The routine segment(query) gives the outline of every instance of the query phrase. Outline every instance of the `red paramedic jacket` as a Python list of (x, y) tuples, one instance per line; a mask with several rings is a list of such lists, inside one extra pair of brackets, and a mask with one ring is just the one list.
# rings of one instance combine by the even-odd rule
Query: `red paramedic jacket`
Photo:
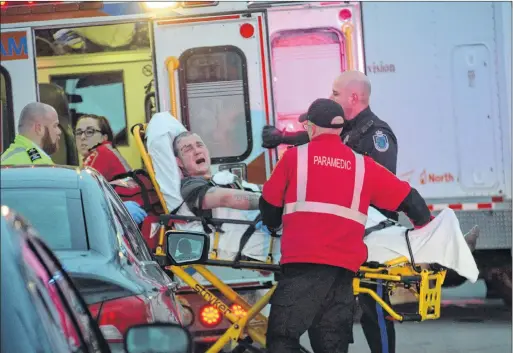
[(89, 150), (91, 151), (84, 160), (84, 167), (87, 166), (95, 169), (109, 182), (113, 180), (116, 175), (125, 173), (131, 170), (129, 165), (116, 148), (115, 149), (109, 141), (106, 141)]
[(396, 210), (412, 189), (408, 183), (400, 180), (393, 174), (370, 158), (356, 153), (342, 143), (339, 135), (322, 135), (313, 139), (310, 143), (289, 149), (283, 155), (268, 181), (264, 184), (262, 198), (274, 207), (283, 207), (281, 247), (281, 263), (306, 263), (325, 264), (345, 268), (356, 272), (367, 258), (367, 248), (363, 241), (368, 209), (371, 204), (383, 209)]

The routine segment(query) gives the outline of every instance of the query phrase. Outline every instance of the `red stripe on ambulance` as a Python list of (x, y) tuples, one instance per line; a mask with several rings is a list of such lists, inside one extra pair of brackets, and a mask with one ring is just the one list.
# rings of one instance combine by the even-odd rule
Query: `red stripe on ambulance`
[(493, 210), (497, 208), (503, 202), (487, 202), (483, 203), (469, 203), (447, 204), (431, 204), (427, 207), (432, 211), (438, 211), (442, 210), (446, 208), (450, 208), (456, 211), (464, 211), (487, 210)]
[[(262, 21), (262, 16), (258, 16), (258, 27), (259, 33), (260, 51), (262, 71), (263, 85), (263, 91), (264, 95), (263, 96), (265, 113), (265, 117), (267, 125), (271, 124), (270, 123), (269, 105), (268, 98), (267, 78), (266, 65), (266, 59), (265, 52), (264, 37)], [(267, 152), (269, 156), (269, 160), (273, 161), (272, 160), (272, 150), (268, 148)], [(273, 169), (272, 162), (271, 165), (271, 173)]]

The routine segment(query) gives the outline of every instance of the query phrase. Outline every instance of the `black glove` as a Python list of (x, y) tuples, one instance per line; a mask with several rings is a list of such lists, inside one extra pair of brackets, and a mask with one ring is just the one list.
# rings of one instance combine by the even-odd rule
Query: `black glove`
[(279, 144), (297, 145), (301, 145), (309, 142), (308, 134), (306, 131), (292, 132), (281, 131), (273, 126), (267, 125), (263, 127), (262, 136), (262, 141), (263, 139), (262, 147), (267, 148), (276, 148)]
[(263, 139), (262, 147), (265, 148), (275, 148), (283, 142), (283, 133), (279, 130), (273, 126), (269, 125), (265, 125), (263, 129), (262, 134), (262, 141)]

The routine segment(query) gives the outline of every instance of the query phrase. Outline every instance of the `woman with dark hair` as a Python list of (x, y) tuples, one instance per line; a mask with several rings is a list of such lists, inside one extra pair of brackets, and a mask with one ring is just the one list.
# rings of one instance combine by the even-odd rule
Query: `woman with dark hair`
[(103, 116), (88, 114), (81, 117), (77, 122), (75, 132), (76, 142), (78, 150), (83, 158), (83, 165), (91, 167), (95, 169), (106, 178), (109, 182), (113, 180), (116, 175), (123, 174), (131, 170), (129, 165), (116, 148), (114, 144), (114, 136), (108, 120)]
[[(127, 162), (115, 147), (114, 142), (114, 136), (112, 130), (108, 121), (105, 117), (92, 114), (87, 114), (79, 118), (76, 125), (75, 132), (76, 144), (79, 152), (83, 158), (83, 165), (94, 168), (110, 183), (115, 177), (115, 176), (129, 172), (131, 169)], [(125, 201), (124, 203), (132, 217), (138, 224), (142, 223), (147, 214), (140, 206), (139, 204), (133, 201)]]

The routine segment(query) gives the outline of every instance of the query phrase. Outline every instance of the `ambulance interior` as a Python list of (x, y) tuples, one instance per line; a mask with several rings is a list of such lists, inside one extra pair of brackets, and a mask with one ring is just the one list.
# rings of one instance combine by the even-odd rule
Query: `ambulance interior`
[(69, 132), (65, 141), (61, 141), (61, 148), (53, 158), (57, 163), (78, 165), (83, 159), (70, 151), (76, 148), (73, 130), (79, 118), (87, 113), (105, 116), (109, 121), (115, 135), (114, 140), (117, 147), (133, 168), (141, 168), (141, 162), (130, 147), (134, 145), (128, 132), (130, 127), (137, 123), (142, 123), (148, 120), (154, 112), (152, 85), (153, 81), (153, 71), (147, 21), (123, 24), (91, 26), (87, 27), (40, 29), (35, 31), (36, 47), (37, 78), (42, 101), (56, 107), (56, 96), (62, 96), (59, 100), (61, 107), (59, 114), (63, 128)]

